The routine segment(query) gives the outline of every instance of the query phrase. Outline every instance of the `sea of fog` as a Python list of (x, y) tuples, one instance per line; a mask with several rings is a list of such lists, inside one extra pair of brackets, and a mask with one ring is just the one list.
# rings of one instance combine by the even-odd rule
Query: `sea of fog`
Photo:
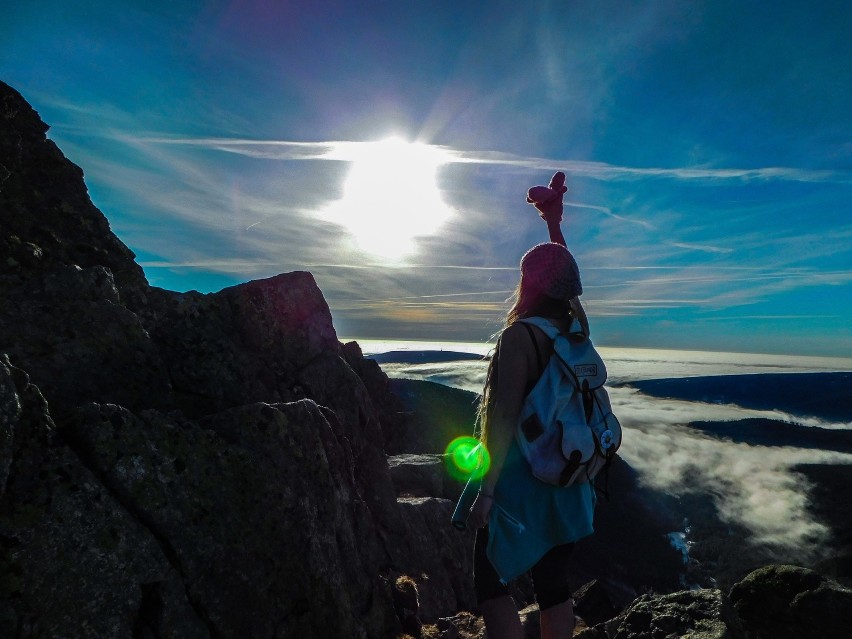
[[(819, 372), (852, 371), (852, 358), (813, 357), (738, 353), (600, 347), (599, 351), (607, 366), (609, 383), (616, 385), (642, 380), (741, 374), (785, 372)], [(357, 340), (365, 356), (379, 356), (382, 368), (390, 377), (423, 379), (479, 393), (482, 389), (487, 362), (484, 358), (494, 345), (481, 343), (372, 340)], [(469, 355), (468, 359), (442, 361), (448, 354)]]
[[(711, 436), (706, 431), (689, 426), (693, 422), (732, 422), (752, 418), (765, 418), (810, 429), (852, 430), (852, 414), (841, 420), (828, 420), (807, 410), (754, 410), (732, 403), (707, 403), (646, 395), (629, 384), (641, 380), (726, 375), (852, 371), (852, 359), (641, 349), (600, 348), (609, 372), (609, 391), (613, 407), (626, 433), (620, 455), (637, 470), (644, 485), (675, 495), (684, 495), (698, 491), (711, 495), (722, 520), (749, 530), (752, 542), (774, 549), (786, 560), (808, 562), (819, 558), (830, 535), (825, 523), (814, 519), (808, 510), (810, 483), (792, 468), (800, 464), (852, 464), (851, 454), (812, 448), (754, 445)], [(410, 342), (376, 342), (358, 341), (366, 355), (375, 357), (389, 377), (427, 380), (475, 392), (481, 391), (487, 364), (482, 356), (489, 350), (488, 345)]]

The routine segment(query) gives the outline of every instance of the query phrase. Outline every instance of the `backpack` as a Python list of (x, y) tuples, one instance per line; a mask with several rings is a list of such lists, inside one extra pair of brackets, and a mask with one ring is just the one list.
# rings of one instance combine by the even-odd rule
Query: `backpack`
[(569, 333), (563, 334), (546, 318), (534, 317), (518, 320), (537, 327), (553, 340), (553, 353), (540, 378), (524, 400), (515, 434), (516, 441), (534, 476), (543, 482), (564, 487), (577, 483), (591, 481), (601, 469), (609, 465), (621, 444), (622, 429), (611, 408), (609, 397), (603, 386), (606, 380), (606, 368), (590, 339), (583, 333), (578, 321), (574, 318)]

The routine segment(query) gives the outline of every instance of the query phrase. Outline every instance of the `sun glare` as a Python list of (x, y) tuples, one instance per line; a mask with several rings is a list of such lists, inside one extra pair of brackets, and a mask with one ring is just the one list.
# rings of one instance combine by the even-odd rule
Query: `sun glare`
[(384, 259), (397, 260), (414, 251), (415, 238), (434, 234), (453, 212), (443, 201), (436, 181), (438, 168), (448, 161), (448, 153), (438, 147), (419, 143), (410, 143), (398, 138), (390, 138), (381, 142), (347, 144), (345, 157), (353, 162), (344, 185), (344, 196), (324, 211), (323, 217), (344, 227), (363, 251)]

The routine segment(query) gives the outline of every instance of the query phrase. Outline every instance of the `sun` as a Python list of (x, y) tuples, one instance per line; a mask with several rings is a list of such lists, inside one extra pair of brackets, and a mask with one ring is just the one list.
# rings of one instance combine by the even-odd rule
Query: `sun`
[(452, 215), (452, 211), (443, 201), (437, 182), (437, 169), (450, 160), (448, 152), (436, 146), (406, 141), (400, 138), (390, 138), (383, 141), (347, 144), (337, 156), (351, 161), (352, 165), (344, 184), (343, 197), (323, 211), (323, 217), (344, 227), (363, 251), (380, 258), (397, 260), (415, 251), (415, 238), (434, 234)]

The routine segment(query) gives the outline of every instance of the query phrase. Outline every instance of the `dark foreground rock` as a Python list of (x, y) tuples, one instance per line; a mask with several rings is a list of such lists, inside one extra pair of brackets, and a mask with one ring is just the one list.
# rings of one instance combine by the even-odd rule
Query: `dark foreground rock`
[(706, 639), (746, 639), (743, 629), (729, 601), (720, 590), (706, 589), (702, 590), (678, 592), (661, 596), (643, 595), (631, 604), (626, 610), (606, 624), (606, 638), (611, 639), (677, 639), (688, 636)]
[(730, 598), (744, 625), (753, 637), (760, 639), (798, 639), (802, 637), (818, 637), (822, 639), (838, 639), (849, 637), (852, 626), (852, 590), (845, 588), (813, 571), (801, 567), (782, 565), (773, 565), (756, 570), (731, 589)]
[(357, 497), (344, 450), (318, 406), (309, 400), (274, 406), (252, 404), (218, 416), (203, 428), (178, 416), (151, 410), (137, 416), (118, 406), (89, 404), (77, 410), (57, 430), (37, 389), (7, 360), (0, 364), (4, 431), (12, 445), (3, 449), (7, 464), (0, 513), (0, 575), (0, 636), (126, 636), (145, 627), (156, 636), (386, 636), (396, 627), (388, 589), (378, 570), (385, 556), (365, 504)]
[[(190, 637), (209, 637), (203, 616), (190, 604), (182, 581), (154, 536), (135, 518), (60, 439), (40, 391), (30, 383), (27, 376), (4, 359), (0, 360), (0, 431), (3, 435), (5, 464), (0, 517), (0, 637), (70, 636), (130, 637), (133, 630), (154, 623), (161, 632)], [(161, 615), (156, 622), (148, 617), (155, 600)]]
[[(44, 136), (47, 128), (19, 94), (0, 82), (0, 353), (4, 353), (0, 370), (0, 636), (317, 637), (392, 637), (401, 629), (390, 592), (393, 575), (413, 573), (429, 578), (410, 543), (383, 449), (383, 431), (401, 411), (389, 395), (387, 377), (355, 347), (338, 343), (327, 305), (310, 273), (291, 273), (230, 288), (211, 295), (165, 291), (149, 287), (131, 252), (111, 233), (107, 220), (89, 201), (81, 172)], [(430, 615), (451, 614), (463, 603), (454, 596), (436, 599), (448, 609), (432, 608)]]

